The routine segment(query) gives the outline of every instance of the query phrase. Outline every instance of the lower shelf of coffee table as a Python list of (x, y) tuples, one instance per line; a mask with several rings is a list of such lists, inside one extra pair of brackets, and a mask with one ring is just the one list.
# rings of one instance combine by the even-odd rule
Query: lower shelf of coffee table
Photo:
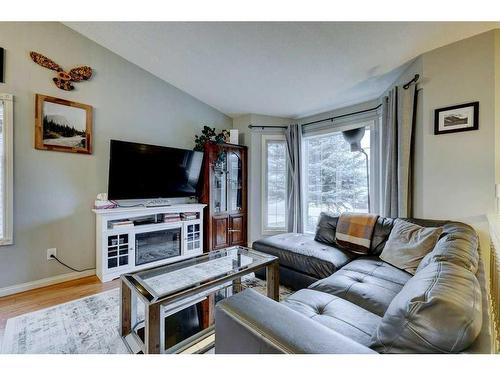
[[(206, 319), (206, 312), (202, 303), (209, 297), (202, 297), (195, 295), (188, 300), (173, 304), (163, 307), (165, 312), (171, 311), (164, 318), (164, 328), (165, 346), (162, 350), (163, 353), (179, 353), (190, 352), (197, 353), (206, 351), (214, 346), (214, 325), (205, 328), (209, 323)], [(123, 339), (130, 352), (136, 354), (142, 354), (145, 337), (144, 332), (144, 321), (140, 321), (136, 325), (132, 333)], [(212, 294), (214, 298), (214, 304), (223, 299), (233, 294), (233, 287), (238, 284), (227, 283), (219, 286), (212, 290)], [(207, 339), (212, 335), (212, 341)], [(206, 346), (203, 342), (207, 342)]]
[[(215, 344), (215, 327), (211, 326), (182, 341), (166, 350), (165, 353), (178, 354), (204, 354), (214, 348)], [(137, 340), (144, 341), (144, 328), (140, 328), (136, 333), (132, 333), (123, 339), (130, 353), (135, 354), (144, 354), (140, 344)]]

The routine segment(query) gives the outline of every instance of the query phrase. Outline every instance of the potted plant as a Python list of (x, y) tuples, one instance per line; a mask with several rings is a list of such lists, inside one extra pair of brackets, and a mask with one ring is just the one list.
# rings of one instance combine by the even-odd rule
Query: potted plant
[[(201, 135), (195, 135), (195, 144), (194, 151), (204, 151), (205, 144), (210, 143), (214, 143), (221, 146), (224, 143), (229, 134), (228, 130), (223, 130), (219, 133), (217, 133), (215, 128), (212, 128), (208, 126), (204, 126), (202, 130)], [(219, 151), (217, 160), (215, 164), (222, 164), (225, 158), (225, 154), (220, 146), (219, 147)]]

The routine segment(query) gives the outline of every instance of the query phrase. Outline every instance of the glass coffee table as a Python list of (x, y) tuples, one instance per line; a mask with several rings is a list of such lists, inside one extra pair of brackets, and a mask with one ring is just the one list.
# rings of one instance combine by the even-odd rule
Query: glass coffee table
[[(267, 285), (267, 296), (279, 301), (279, 265), (277, 257), (239, 246), (235, 246), (166, 265), (121, 275), (120, 331), (122, 338), (131, 352), (155, 353), (176, 353), (183, 352), (188, 348), (207, 340), (214, 333), (214, 314), (215, 296), (223, 291), (230, 295), (241, 291), (241, 277), (266, 267)], [(196, 305), (200, 314), (200, 328), (196, 333), (169, 347), (165, 344), (168, 333), (168, 318)], [(144, 303), (144, 322), (137, 319), (137, 301)]]

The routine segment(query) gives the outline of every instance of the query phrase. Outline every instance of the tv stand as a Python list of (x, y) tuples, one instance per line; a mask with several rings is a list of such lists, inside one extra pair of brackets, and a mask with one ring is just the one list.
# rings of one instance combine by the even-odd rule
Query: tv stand
[(109, 281), (118, 277), (122, 274), (165, 264), (203, 254), (203, 211), (205, 204), (191, 203), (193, 204), (177, 204), (166, 206), (142, 207), (127, 207), (108, 209), (94, 209), (93, 211), (96, 215), (96, 274), (102, 282)]

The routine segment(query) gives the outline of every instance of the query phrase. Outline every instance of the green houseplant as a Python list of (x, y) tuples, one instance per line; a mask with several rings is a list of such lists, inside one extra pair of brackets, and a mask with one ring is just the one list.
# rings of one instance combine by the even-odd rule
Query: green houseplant
[(195, 135), (195, 144), (194, 151), (204, 151), (204, 147), (206, 143), (212, 142), (217, 144), (221, 144), (225, 142), (225, 140), (228, 135), (228, 131), (224, 130), (219, 133), (217, 133), (215, 128), (212, 128), (208, 126), (204, 126), (201, 135)]
[[(227, 130), (223, 130), (219, 133), (217, 133), (215, 128), (212, 128), (208, 126), (204, 126), (202, 130), (201, 135), (195, 135), (195, 144), (194, 151), (204, 151), (205, 145), (207, 143), (214, 143), (220, 145), (224, 143), (229, 134)], [(219, 146), (219, 151), (217, 163), (224, 162), (225, 154)]]

